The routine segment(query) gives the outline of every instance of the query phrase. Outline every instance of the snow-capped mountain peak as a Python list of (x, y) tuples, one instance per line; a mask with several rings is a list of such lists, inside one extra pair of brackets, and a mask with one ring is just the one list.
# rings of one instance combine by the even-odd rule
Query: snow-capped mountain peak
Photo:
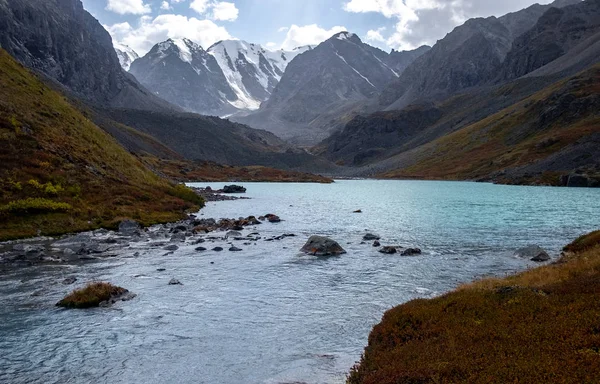
[(281, 50), (275, 51), (268, 50), (260, 45), (251, 43), (241, 40), (226, 40), (215, 43), (206, 51), (216, 59), (224, 73), (230, 86), (238, 96), (238, 100), (232, 103), (236, 108), (253, 110), (258, 109), (261, 103), (268, 98), (274, 88), (280, 80), (287, 66), (291, 60), (307, 49), (300, 49), (292, 51), (285, 51)]
[(132, 49), (129, 46), (116, 43), (112, 43), (116, 52), (121, 66), (125, 71), (129, 71), (132, 62), (139, 58), (139, 55)]

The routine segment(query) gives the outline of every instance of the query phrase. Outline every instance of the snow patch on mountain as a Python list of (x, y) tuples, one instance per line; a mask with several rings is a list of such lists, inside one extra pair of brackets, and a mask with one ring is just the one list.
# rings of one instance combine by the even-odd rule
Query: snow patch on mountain
[(113, 46), (117, 54), (118, 59), (121, 66), (125, 71), (129, 71), (132, 62), (139, 58), (139, 55), (131, 48), (129, 46), (116, 43), (113, 43)]

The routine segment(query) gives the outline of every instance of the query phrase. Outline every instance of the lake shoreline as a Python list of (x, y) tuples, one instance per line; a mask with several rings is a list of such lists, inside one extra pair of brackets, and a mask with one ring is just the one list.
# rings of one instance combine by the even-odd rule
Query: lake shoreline
[(386, 312), (381, 321), (373, 329), (361, 360), (351, 370), (347, 384), (382, 384), (445, 381), (471, 383), (496, 381), (509, 382), (516, 380), (528, 382), (589, 382), (600, 374), (597, 358), (597, 337), (588, 333), (600, 312), (600, 306), (596, 304), (600, 291), (600, 230), (583, 236), (566, 246), (560, 259), (550, 264), (503, 278), (476, 280), (434, 299), (418, 299), (400, 305)]

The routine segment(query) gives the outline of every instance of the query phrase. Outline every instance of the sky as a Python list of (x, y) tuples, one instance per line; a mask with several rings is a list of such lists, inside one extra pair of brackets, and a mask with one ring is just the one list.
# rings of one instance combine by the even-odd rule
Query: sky
[(298, 46), (319, 44), (341, 30), (356, 33), (364, 41), (385, 51), (413, 49), (425, 44), (432, 45), (457, 26), (474, 17), (499, 16), (525, 8), (535, 3), (548, 4), (549, 0), (317, 0), (82, 0), (85, 8), (102, 23), (112, 36), (114, 41), (131, 47), (140, 55), (147, 53), (155, 44), (170, 38), (187, 38), (196, 42), (206, 49), (219, 40), (238, 39), (260, 44), (270, 49), (283, 49), (290, 50)]

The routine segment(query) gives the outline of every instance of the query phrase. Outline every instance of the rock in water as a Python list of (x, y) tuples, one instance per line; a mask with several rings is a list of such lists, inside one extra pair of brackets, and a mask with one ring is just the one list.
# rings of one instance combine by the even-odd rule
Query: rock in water
[(365, 241), (380, 240), (380, 236), (376, 234), (368, 233), (363, 236), (363, 240)]
[(393, 254), (397, 253), (397, 251), (396, 247), (392, 246), (384, 246), (383, 248), (379, 250), (380, 253), (389, 254)]
[(376, 240), (376, 241), (373, 242), (373, 247), (377, 247), (381, 246), (380, 242)]
[(421, 249), (417, 248), (408, 248), (401, 253), (401, 256), (413, 256), (422, 254), (422, 253)]
[(529, 259), (536, 262), (542, 262), (550, 260), (550, 257), (546, 251), (540, 247), (536, 245), (532, 245), (519, 249), (515, 252), (515, 256)]
[(244, 193), (246, 192), (246, 188), (243, 187), (238, 185), (227, 185), (229, 186), (224, 186), (223, 191), (223, 193)]
[(123, 235), (132, 235), (136, 233), (136, 231), (139, 231), (141, 227), (140, 226), (136, 221), (130, 220), (123, 220), (119, 225), (119, 233)]
[(183, 285), (180, 281), (174, 278), (172, 278), (169, 282), (168, 284), (171, 285)]
[(346, 252), (337, 242), (329, 238), (315, 235), (310, 237), (306, 244), (302, 247), (300, 251), (310, 255), (321, 256), (325, 256), (345, 254)]
[(229, 247), (229, 251), (234, 252), (238, 252), (243, 250), (234, 246), (233, 245), (230, 249)]
[(240, 237), (243, 235), (238, 231), (229, 231), (226, 235), (225, 237), (228, 238), (233, 238)]

